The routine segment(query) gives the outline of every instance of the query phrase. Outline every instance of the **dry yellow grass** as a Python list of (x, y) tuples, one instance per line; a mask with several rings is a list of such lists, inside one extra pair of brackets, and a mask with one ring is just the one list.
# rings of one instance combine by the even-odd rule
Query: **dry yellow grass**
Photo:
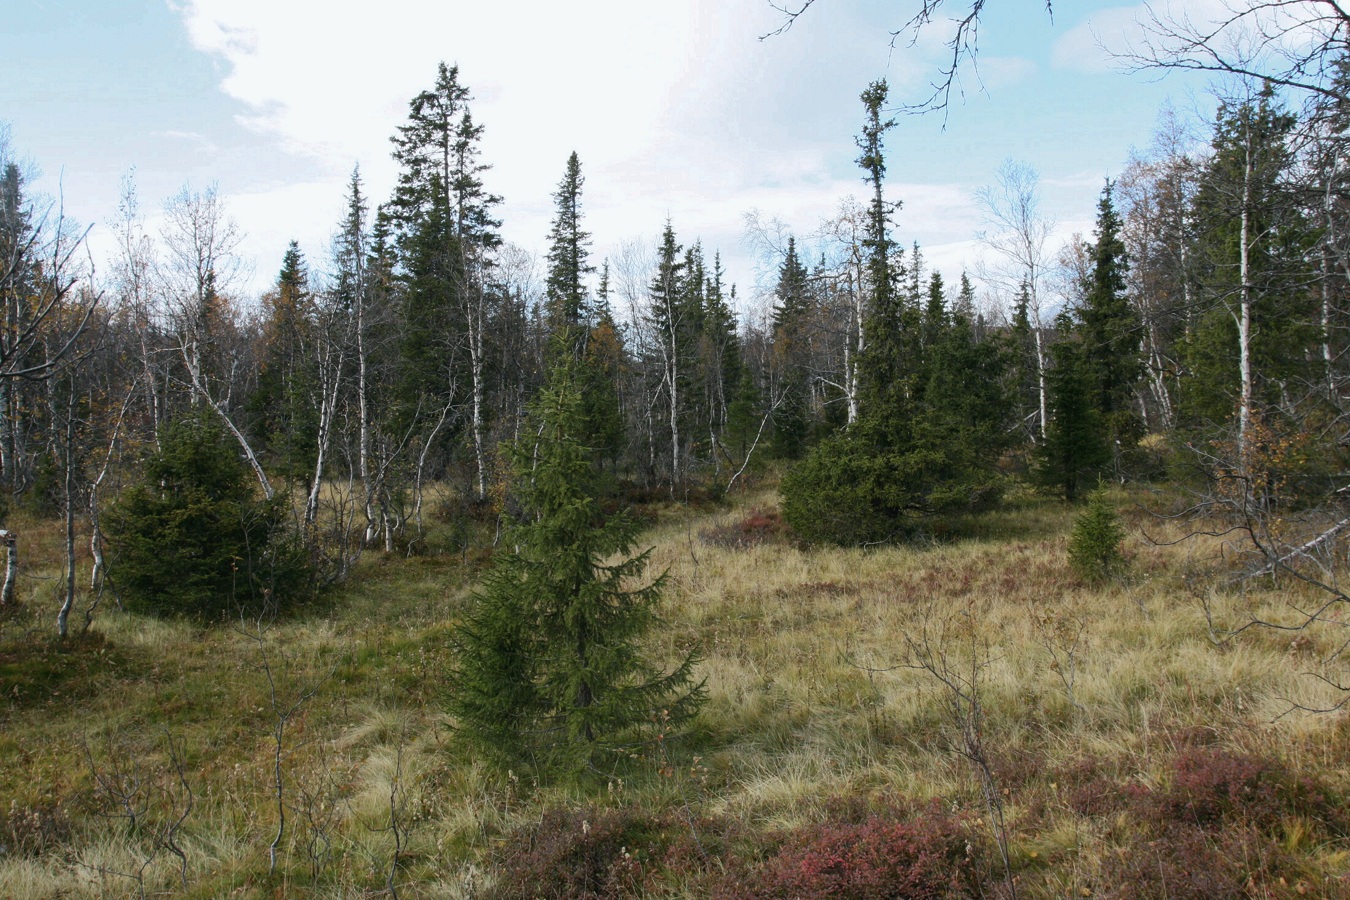
[[(1340, 717), (1297, 711), (1338, 703), (1343, 695), (1316, 675), (1340, 676), (1322, 662), (1340, 638), (1333, 628), (1291, 634), (1252, 630), (1219, 644), (1209, 624), (1237, 625), (1252, 615), (1284, 616), (1298, 596), (1289, 586), (1227, 587), (1215, 565), (1220, 549), (1203, 537), (1169, 546), (1141, 539), (1142, 523), (1156, 539), (1180, 538), (1180, 525), (1133, 517), (1130, 574), (1123, 583), (1089, 587), (1071, 575), (1064, 550), (1072, 512), (1050, 502), (1025, 499), (981, 526), (988, 535), (919, 547), (803, 550), (784, 540), (730, 550), (700, 537), (776, 501), (765, 489), (711, 515), (669, 508), (648, 533), (654, 572), (669, 572), (662, 626), (650, 636), (650, 653), (669, 662), (700, 646), (709, 698), (690, 738), (649, 759), (625, 762), (607, 781), (536, 783), (526, 774), (494, 772), (450, 740), (441, 677), (450, 658), (448, 631), (461, 610), (468, 580), (457, 555), (403, 560), (368, 555), (356, 580), (321, 611), (273, 626), (263, 640), (284, 696), (315, 690), (288, 723), (282, 746), (288, 825), (278, 874), (267, 877), (267, 846), (276, 830), (272, 709), (258, 643), (229, 628), (206, 630), (100, 610), (103, 662), (87, 663), (90, 685), (50, 678), (50, 696), (34, 696), (0, 710), (0, 808), (59, 808), (70, 825), (46, 854), (0, 854), (0, 896), (135, 897), (136, 881), (108, 873), (132, 871), (154, 848), (153, 832), (111, 817), (93, 776), (119, 752), (173, 792), (163, 733), (183, 746), (196, 805), (181, 829), (192, 896), (358, 897), (383, 888), (395, 845), (390, 809), (401, 832), (400, 896), (469, 897), (491, 881), (493, 855), (503, 836), (554, 805), (588, 803), (692, 808), (768, 831), (813, 821), (832, 797), (940, 798), (951, 807), (981, 810), (975, 773), (951, 748), (959, 738), (934, 673), (911, 667), (925, 640), (978, 682), (984, 744), (998, 761), (1018, 860), (1058, 859), (1024, 894), (1055, 897), (1086, 882), (1116, 824), (1085, 824), (1068, 815), (1050, 773), (1091, 757), (1146, 786), (1167, 777), (1161, 762), (1199, 728), (1220, 745), (1276, 756), (1341, 788), (1350, 747)], [(26, 555), (30, 619), (4, 624), (5, 648), (37, 641), (54, 615), (56, 558), (37, 546)], [(1310, 845), (1307, 827), (1290, 823), (1285, 844), (1324, 868), (1346, 864), (1343, 847)], [(161, 847), (145, 879), (156, 891), (174, 892), (177, 861)], [(318, 859), (310, 842), (320, 830), (327, 849)], [(41, 544), (43, 524), (29, 527)]]

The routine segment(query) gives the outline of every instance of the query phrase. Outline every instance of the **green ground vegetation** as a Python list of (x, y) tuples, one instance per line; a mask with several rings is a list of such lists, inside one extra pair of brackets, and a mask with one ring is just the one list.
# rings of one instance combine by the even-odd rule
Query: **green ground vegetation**
[[(644, 658), (668, 672), (697, 647), (708, 699), (687, 727), (666, 729), (657, 711), (650, 741), (577, 773), (502, 767), (457, 735), (450, 684), (456, 634), (490, 559), (437, 544), (435, 521), (418, 555), (366, 553), (350, 582), (279, 620), (252, 619), (216, 626), (121, 611), (105, 596), (89, 630), (62, 643), (49, 636), (59, 594), (58, 524), (13, 513), (9, 525), (27, 537), (19, 610), (0, 625), (0, 895), (8, 897), (578, 897), (1001, 896), (1012, 877), (1019, 897), (1345, 897), (1350, 744), (1342, 715), (1300, 711), (1336, 705), (1335, 631), (1251, 629), (1219, 642), (1220, 630), (1256, 615), (1277, 620), (1305, 597), (1295, 585), (1266, 582), (1235, 591), (1221, 545), (1201, 536), (1173, 545), (1183, 526), (1152, 517), (1158, 500), (1141, 492), (1105, 491), (1124, 529), (1122, 575), (1086, 581), (1070, 565), (1069, 542), (1079, 510), (1059, 500), (1014, 489), (998, 511), (966, 517), (923, 543), (870, 549), (803, 548), (782, 522), (775, 488), (763, 482), (715, 507), (652, 506), (642, 511), (651, 572), (665, 572), (658, 628), (642, 637)], [(914, 884), (913, 893), (865, 893), (864, 884)]]

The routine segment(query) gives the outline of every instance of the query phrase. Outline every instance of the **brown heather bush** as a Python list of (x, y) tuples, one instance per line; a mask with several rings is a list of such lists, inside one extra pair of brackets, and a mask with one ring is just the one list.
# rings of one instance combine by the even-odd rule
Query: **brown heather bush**
[(556, 809), (545, 813), (537, 825), (516, 834), (500, 862), (500, 878), (488, 896), (496, 900), (577, 900), (641, 896), (651, 881), (672, 867), (697, 870), (705, 860), (688, 823), (673, 816), (634, 809), (607, 809), (589, 807), (580, 809)]
[(53, 801), (47, 800), (34, 805), (21, 805), (15, 799), (0, 819), (0, 856), (35, 857), (50, 851), (67, 840), (71, 834), (71, 822), (65, 810)]
[(780, 512), (775, 509), (754, 508), (740, 521), (707, 529), (700, 533), (701, 540), (706, 544), (724, 549), (745, 549), (791, 538), (791, 529), (783, 520)]
[(1310, 896), (1311, 882), (1298, 858), (1281, 844), (1283, 824), (1295, 818), (1309, 824), (1323, 841), (1345, 835), (1347, 820), (1338, 803), (1317, 780), (1292, 774), (1279, 760), (1210, 746), (1184, 747), (1169, 763), (1168, 779), (1157, 789), (1111, 780), (1092, 762), (1064, 774), (1077, 781), (1069, 795), (1068, 804), (1078, 815), (1104, 817), (1126, 812), (1132, 825), (1118, 835), (1126, 840), (1101, 858), (1099, 896), (1148, 900), (1210, 900), (1216, 898)]
[(1309, 895), (1309, 885), (1301, 880), (1290, 856), (1265, 836), (1250, 829), (1236, 829), (1215, 833), (1192, 827), (1174, 826), (1159, 837), (1121, 848), (1104, 859), (1100, 875), (1102, 889), (1093, 895), (1114, 900), (1235, 900), (1239, 898), (1290, 898)]
[(872, 815), (861, 823), (832, 821), (802, 829), (787, 840), (781, 850), (757, 869), (730, 880), (716, 896), (721, 900), (938, 900), (981, 896), (981, 861), (976, 837), (963, 820), (944, 814), (936, 803), (916, 816), (902, 819), (889, 815)]
[(1204, 828), (1221, 827), (1228, 824), (1247, 824), (1270, 832), (1285, 818), (1295, 816), (1304, 817), (1324, 825), (1338, 833), (1344, 833), (1346, 824), (1340, 805), (1330, 800), (1326, 788), (1312, 779), (1293, 775), (1277, 760), (1210, 747), (1185, 750), (1173, 760), (1171, 784), (1154, 794), (1140, 812), (1156, 826), (1164, 827), (1177, 823)]

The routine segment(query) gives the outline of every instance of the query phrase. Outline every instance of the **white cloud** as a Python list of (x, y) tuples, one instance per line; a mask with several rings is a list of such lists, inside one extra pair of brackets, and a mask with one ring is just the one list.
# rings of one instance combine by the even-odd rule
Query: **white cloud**
[[(736, 255), (725, 243), (744, 211), (761, 200), (792, 207), (829, 189), (828, 210), (835, 197), (831, 169), (852, 162), (851, 122), (861, 116), (856, 97), (868, 80), (885, 70), (886, 48), (871, 25), (848, 17), (820, 17), (808, 28), (762, 42), (756, 39), (776, 24), (768, 4), (732, 4), (711, 0), (654, 5), (617, 0), (564, 4), (539, 0), (489, 5), (452, 0), (433, 7), (411, 0), (384, 0), (375, 16), (366, 4), (237, 0), (186, 0), (178, 10), (196, 47), (226, 63), (221, 89), (249, 107), (240, 122), (312, 162), (311, 191), (328, 186), (334, 202), (298, 204), (294, 193), (253, 185), (248, 199), (232, 204), (267, 272), (283, 250), (271, 233), (284, 218), (312, 254), (316, 238), (327, 234), (353, 162), (360, 162), (371, 198), (386, 197), (395, 177), (388, 138), (405, 119), (409, 99), (432, 84), (438, 60), (460, 65), (461, 81), (474, 91), (474, 116), (484, 127), (483, 151), (489, 189), (504, 196), (504, 236), (533, 250), (542, 244), (552, 212), (551, 197), (569, 152), (578, 151), (587, 181), (584, 203), (598, 250), (637, 234), (656, 234), (669, 214), (680, 234)], [(891, 80), (910, 81), (921, 63), (892, 66)]]
[[(718, 249), (744, 296), (754, 290), (755, 262), (741, 235), (743, 214), (756, 207), (781, 218), (802, 237), (813, 233), (843, 195), (864, 193), (852, 137), (863, 117), (858, 93), (874, 78), (887, 77), (895, 103), (921, 98), (946, 55), (947, 25), (937, 21), (910, 46), (905, 35), (889, 50), (884, 25), (848, 4), (819, 10), (785, 35), (760, 41), (779, 22), (769, 3), (689, 0), (658, 4), (597, 0), (576, 4), (529, 0), (491, 4), (446, 0), (434, 6), (412, 0), (384, 0), (375, 12), (366, 4), (309, 0), (185, 0), (176, 8), (196, 48), (223, 61), (221, 90), (246, 106), (244, 125), (308, 162), (304, 183), (282, 186), (262, 171), (251, 184), (231, 185), (229, 208), (249, 235), (244, 252), (257, 258), (255, 291), (273, 280), (287, 241), (294, 237), (321, 269), (352, 165), (359, 162), (372, 203), (387, 197), (396, 176), (388, 138), (406, 118), (409, 98), (433, 84), (437, 62), (459, 63), (462, 82), (474, 92), (474, 117), (484, 126), (483, 159), (493, 167), (485, 176), (489, 189), (504, 196), (504, 237), (540, 254), (553, 212), (551, 197), (570, 151), (578, 152), (587, 181), (582, 203), (598, 260), (635, 237), (655, 238), (668, 216), (685, 244), (701, 237), (708, 254)], [(979, 255), (969, 238), (981, 226), (966, 184), (891, 183), (889, 194), (905, 201), (896, 238), (920, 241), (930, 262), (952, 280)], [(986, 87), (1009, 87), (1038, 77), (1036, 63), (1019, 56), (981, 57), (980, 74)], [(1073, 29), (1056, 46), (1056, 65), (1081, 65), (1093, 55), (1073, 48), (1081, 29)]]

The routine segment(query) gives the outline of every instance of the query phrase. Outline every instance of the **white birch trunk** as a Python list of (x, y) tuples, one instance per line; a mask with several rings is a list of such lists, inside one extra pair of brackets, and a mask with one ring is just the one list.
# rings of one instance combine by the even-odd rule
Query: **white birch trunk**
[(12, 607), (15, 602), (15, 596), (18, 567), (17, 538), (14, 532), (6, 529), (0, 529), (0, 543), (6, 548), (6, 567), (3, 585), (0, 589), (0, 607)]
[(1250, 241), (1250, 194), (1252, 175), (1251, 147), (1249, 137), (1244, 168), (1240, 233), (1240, 281), (1239, 310), (1236, 319), (1238, 329), (1240, 386), (1238, 434), (1238, 457), (1242, 472), (1246, 474), (1248, 463), (1248, 446), (1253, 392), (1250, 349), (1251, 327)]
[(239, 430), (225, 411), (211, 396), (202, 382), (199, 369), (195, 363), (195, 354), (188, 351), (188, 343), (180, 343), (185, 364), (188, 368), (193, 384), (193, 396), (204, 400), (221, 419), (239, 444), (249, 464), (259, 481), (265, 496), (269, 501), (276, 495), (267, 476), (247, 439)]

